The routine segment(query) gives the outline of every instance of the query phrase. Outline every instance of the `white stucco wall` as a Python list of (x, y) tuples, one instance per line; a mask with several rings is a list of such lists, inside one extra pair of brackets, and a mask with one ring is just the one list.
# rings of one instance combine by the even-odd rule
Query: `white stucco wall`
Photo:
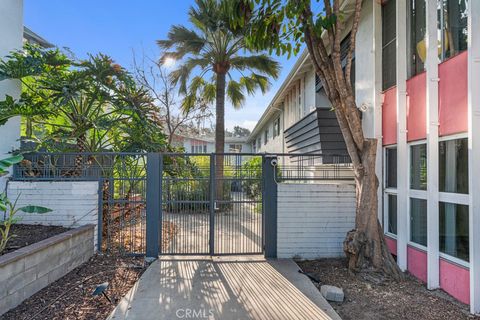
[(71, 228), (91, 224), (95, 225), (95, 245), (97, 245), (98, 207), (98, 181), (55, 181), (51, 182), (45, 181), (26, 182), (18, 181), (9, 181), (7, 189), (7, 193), (10, 199), (18, 199), (17, 207), (28, 205), (35, 205), (47, 207), (53, 211), (42, 214), (28, 214), (20, 212), (17, 215), (22, 218), (21, 223), (30, 224), (53, 225), (58, 225)]
[(312, 69), (312, 70), (305, 74), (305, 101), (303, 117), (304, 116), (308, 114), (316, 107), (315, 82), (315, 72), (313, 68)]
[(306, 184), (280, 183), (278, 187), (278, 204), (277, 254), (279, 258), (287, 258), (298, 257), (304, 259), (311, 259), (323, 257), (343, 257), (343, 241), (347, 232), (354, 228), (355, 222), (355, 186), (350, 183)]
[[(0, 0), (0, 58), (5, 57), (10, 51), (22, 48), (23, 30), (23, 0)], [(20, 136), (20, 118), (17, 117), (7, 122), (4, 126), (0, 126), (0, 158), (3, 158), (6, 154), (19, 146), (18, 140)], [(21, 91), (21, 87), (19, 81), (4, 80), (0, 82), (0, 100), (4, 100), (6, 94), (18, 98)]]

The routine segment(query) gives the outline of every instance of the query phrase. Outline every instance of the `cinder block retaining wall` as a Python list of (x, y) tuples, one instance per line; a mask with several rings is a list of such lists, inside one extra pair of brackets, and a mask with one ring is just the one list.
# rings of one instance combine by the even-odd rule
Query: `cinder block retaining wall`
[(0, 257), (0, 315), (15, 307), (35, 293), (63, 276), (81, 264), (87, 261), (94, 253), (94, 225), (85, 225), (12, 252), (4, 255)]
[(347, 232), (355, 227), (355, 186), (350, 183), (306, 184), (296, 184), (284, 183), (278, 185), (277, 242), (277, 257), (282, 258), (298, 257), (305, 259), (310, 259), (322, 257), (343, 257), (343, 241)]
[(10, 199), (14, 200), (18, 197), (18, 206), (29, 205), (29, 204), (47, 207), (54, 211), (43, 214), (25, 214), (19, 211), (18, 215), (22, 218), (21, 223), (29, 224), (56, 225), (72, 228), (90, 224), (95, 226), (95, 238), (94, 245), (97, 246), (98, 204), (98, 191), (99, 185), (97, 181), (37, 181), (33, 182), (15, 181), (9, 181), (7, 189), (7, 193)]

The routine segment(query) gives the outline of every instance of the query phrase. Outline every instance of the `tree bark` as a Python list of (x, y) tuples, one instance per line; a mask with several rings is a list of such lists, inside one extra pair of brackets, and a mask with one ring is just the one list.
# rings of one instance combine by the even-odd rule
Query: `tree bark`
[[(382, 227), (378, 219), (378, 197), (377, 193), (379, 184), (375, 171), (377, 139), (365, 139), (363, 132), (361, 116), (355, 101), (354, 91), (350, 84), (350, 71), (358, 26), (362, 1), (356, 0), (353, 26), (351, 32), (351, 42), (347, 58), (346, 71), (343, 66), (341, 59), (341, 46), (343, 23), (340, 19), (336, 19), (333, 27), (327, 29), (328, 44), (325, 43), (323, 37), (317, 34), (313, 28), (313, 14), (310, 7), (306, 5), (301, 17), (307, 47), (316, 72), (323, 84), (328, 98), (332, 104), (352, 163), (356, 185), (356, 220), (355, 229), (347, 233), (344, 243), (344, 251), (349, 261), (349, 268), (353, 271), (375, 271), (384, 273), (396, 279), (402, 279), (403, 275), (387, 248)], [(334, 15), (339, 17), (339, 0), (334, 1), (332, 6), (325, 0), (326, 15), (329, 19)]]
[(361, 155), (361, 167), (354, 167), (356, 186), (356, 218), (355, 229), (348, 232), (344, 244), (344, 251), (349, 261), (349, 269), (355, 271), (372, 271), (381, 272), (391, 276), (396, 279), (400, 279), (404, 277), (390, 253), (385, 241), (383, 229), (377, 217), (378, 207), (378, 196), (377, 191), (379, 186), (379, 182), (375, 172), (375, 168), (377, 141), (376, 139), (366, 139), (364, 142), (364, 149)]
[(218, 72), (216, 79), (216, 117), (215, 140), (215, 168), (216, 190), (216, 196), (217, 200), (223, 200), (223, 187), (224, 165), (224, 159), (223, 152), (224, 154), (225, 136), (225, 101), (226, 79), (226, 74), (222, 72)]
[(86, 151), (86, 136), (84, 133), (77, 137), (76, 141), (76, 145), (77, 151), (79, 153), (75, 158), (75, 167), (74, 171), (76, 176), (80, 176), (82, 172), (84, 161), (83, 153)]

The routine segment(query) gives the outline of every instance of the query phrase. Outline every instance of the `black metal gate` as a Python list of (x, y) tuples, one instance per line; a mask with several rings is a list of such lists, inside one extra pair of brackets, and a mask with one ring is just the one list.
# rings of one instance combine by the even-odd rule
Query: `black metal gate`
[(263, 223), (264, 219), (262, 201), (262, 156), (255, 155), (235, 154), (209, 155), (199, 154), (160, 155), (161, 168), (160, 172), (161, 180), (161, 201), (160, 220), (161, 230), (159, 254), (188, 255), (262, 254), (263, 250)]
[(277, 183), (283, 181), (345, 180), (353, 177), (349, 157), (344, 155), (298, 154), (210, 154), (101, 152), (103, 153), (34, 153), (26, 155), (22, 163), (14, 166), (13, 179), (24, 181), (82, 181), (86, 180), (98, 182), (98, 249), (110, 252), (156, 257), (160, 254), (191, 255), (263, 254), (267, 257), (276, 257), (277, 223)]

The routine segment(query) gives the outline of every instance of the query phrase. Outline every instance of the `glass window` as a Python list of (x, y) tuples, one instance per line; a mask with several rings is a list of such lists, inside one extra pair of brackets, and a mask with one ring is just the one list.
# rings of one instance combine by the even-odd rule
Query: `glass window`
[(469, 206), (464, 205), (440, 202), (439, 205), (440, 212), (439, 221), (440, 251), (444, 253), (469, 262)]
[(417, 190), (427, 190), (427, 161), (426, 144), (420, 144), (418, 145), (414, 145), (410, 147), (410, 188)]
[(191, 148), (191, 153), (195, 153), (195, 146), (192, 145)]
[(269, 139), (269, 129), (267, 128), (264, 132), (264, 144), (267, 144)]
[(441, 41), (442, 48), (441, 55), (442, 60), (453, 56), (458, 53), (467, 49), (467, 36), (468, 24), (467, 26), (468, 12), (467, 10), (468, 0), (440, 0), (439, 15), (439, 24), (442, 36)]
[(274, 123), (273, 128), (273, 138), (274, 138), (280, 134), (280, 118), (277, 118)]
[(388, 194), (388, 232), (393, 234), (397, 234), (397, 195), (393, 194)]
[(257, 149), (259, 150), (261, 147), (261, 137), (258, 137), (257, 140)]
[(410, 241), (427, 247), (427, 201), (423, 199), (410, 198)]
[(409, 7), (409, 20), (410, 30), (409, 34), (410, 40), (408, 61), (409, 59), (409, 78), (424, 71), (424, 62), (426, 58), (426, 41), (425, 37), (426, 33), (426, 0), (410, 0)]
[(439, 142), (439, 192), (447, 192), (468, 194), (468, 138), (460, 139), (444, 141)]
[(203, 148), (203, 153), (207, 153), (207, 145), (204, 145)]
[(385, 154), (386, 158), (386, 188), (397, 188), (397, 149), (395, 148), (386, 148)]
[(242, 145), (240, 144), (230, 144), (229, 147), (229, 152), (234, 153), (241, 153), (242, 149)]
[(387, 0), (382, 2), (382, 83), (383, 90), (390, 88), (396, 84), (396, 0)]

